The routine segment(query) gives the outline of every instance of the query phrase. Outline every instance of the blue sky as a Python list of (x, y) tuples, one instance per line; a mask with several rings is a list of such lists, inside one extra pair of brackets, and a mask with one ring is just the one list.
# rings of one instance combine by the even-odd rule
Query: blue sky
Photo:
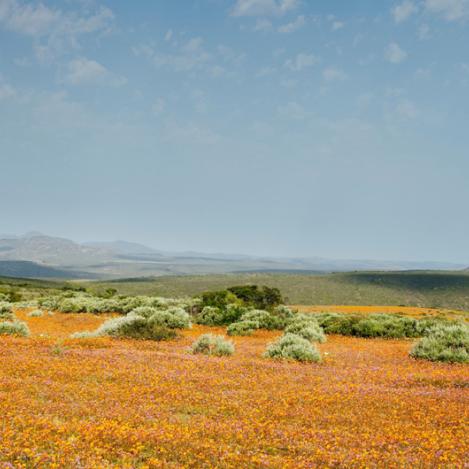
[(33, 229), (78, 240), (129, 239), (163, 249), (238, 252), (262, 255), (457, 261), (469, 263), (468, 235), (469, 167), (469, 0), (372, 1), (368, 0), (263, 0), (107, 1), (81, 0), (30, 2), (18, 0), (0, 0), (0, 233), (20, 233)]

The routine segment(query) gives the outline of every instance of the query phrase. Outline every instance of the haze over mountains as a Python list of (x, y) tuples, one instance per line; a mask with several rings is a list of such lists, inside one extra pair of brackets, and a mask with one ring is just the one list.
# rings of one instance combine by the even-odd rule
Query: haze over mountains
[(259, 257), (236, 254), (184, 252), (164, 252), (141, 244), (125, 241), (98, 242), (78, 243), (68, 239), (49, 236), (36, 232), (32, 232), (21, 236), (11, 235), (0, 235), (0, 275), (6, 276), (44, 278), (124, 278), (149, 276), (222, 273), (245, 272), (320, 272), (362, 270), (399, 270), (442, 269), (455, 270), (462, 269), (467, 266), (448, 263), (430, 262), (401, 262), (362, 260), (335, 260), (319, 258), (281, 258)]

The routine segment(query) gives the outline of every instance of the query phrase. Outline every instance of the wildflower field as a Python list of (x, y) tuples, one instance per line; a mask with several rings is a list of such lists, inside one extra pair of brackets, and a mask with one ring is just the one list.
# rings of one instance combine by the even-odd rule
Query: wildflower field
[(18, 318), (28, 324), (31, 334), (30, 338), (0, 337), (0, 468), (65, 468), (250, 467), (469, 467), (469, 371), (467, 365), (414, 360), (408, 356), (414, 340), (369, 339), (329, 335), (327, 342), (319, 345), (322, 362), (305, 364), (262, 358), (266, 346), (280, 335), (279, 331), (256, 330), (253, 335), (232, 337), (237, 352), (233, 356), (219, 357), (190, 354), (190, 345), (203, 333), (225, 334), (226, 329), (196, 325), (182, 332), (178, 339), (160, 342), (108, 338), (69, 339), (69, 334), (97, 328), (110, 315), (60, 314), (29, 317), (26, 310), (15, 311)]

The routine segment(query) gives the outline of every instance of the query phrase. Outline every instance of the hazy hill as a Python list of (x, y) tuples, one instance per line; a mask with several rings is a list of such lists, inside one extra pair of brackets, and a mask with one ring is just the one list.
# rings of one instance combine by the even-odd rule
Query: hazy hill
[[(141, 244), (124, 241), (78, 243), (67, 239), (49, 236), (35, 232), (21, 236), (7, 235), (0, 239), (0, 261), (27, 261), (57, 270), (60, 278), (64, 278), (69, 271), (71, 278), (76, 278), (77, 272), (84, 278), (119, 278), (176, 275), (216, 274), (254, 272), (281, 272), (304, 273), (338, 272), (360, 270), (385, 270), (446, 269), (451, 270), (462, 269), (466, 266), (447, 263), (423, 262), (401, 262), (366, 260), (339, 260), (320, 258), (286, 258), (260, 257), (238, 254), (183, 252), (164, 252)], [(35, 276), (31, 271), (48, 273), (44, 270), (34, 270), (32, 266), (23, 264), (17, 275), (28, 277)]]
[(29, 261), (46, 264), (52, 266), (81, 266), (112, 258), (113, 254), (106, 250), (79, 244), (67, 239), (48, 236), (36, 233), (14, 238), (6, 238), (0, 239), (0, 260), (20, 260)]
[(33, 279), (38, 278), (65, 279), (73, 279), (94, 278), (90, 273), (56, 268), (28, 261), (10, 261), (0, 260), (0, 276), (10, 277), (29, 278)]

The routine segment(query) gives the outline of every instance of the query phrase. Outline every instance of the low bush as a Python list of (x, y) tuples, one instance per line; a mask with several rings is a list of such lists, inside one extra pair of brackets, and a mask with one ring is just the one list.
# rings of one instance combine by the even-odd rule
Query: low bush
[(249, 336), (253, 334), (255, 330), (259, 329), (260, 327), (259, 323), (255, 321), (249, 320), (237, 322), (230, 324), (227, 328), (227, 334), (231, 336)]
[(171, 307), (166, 310), (160, 310), (150, 307), (139, 307), (134, 310), (125, 316), (111, 319), (106, 321), (94, 332), (85, 332), (78, 334), (73, 334), (71, 338), (84, 338), (106, 336), (122, 338), (128, 338), (159, 341), (171, 339), (177, 336), (176, 329), (183, 329), (191, 327), (189, 314), (181, 308)]
[(191, 349), (192, 353), (197, 354), (202, 354), (218, 356), (228, 356), (233, 354), (235, 349), (233, 343), (227, 340), (222, 336), (218, 336), (210, 334), (204, 334), (197, 339), (192, 345)]
[(15, 336), (26, 337), (30, 335), (29, 327), (23, 322), (15, 320), (12, 321), (8, 321), (0, 322), (0, 335), (10, 335)]
[(266, 350), (264, 356), (270, 358), (293, 360), (304, 362), (319, 362), (321, 358), (318, 350), (311, 342), (295, 334), (287, 333), (282, 336), (275, 342), (269, 345)]
[(44, 313), (42, 310), (38, 310), (38, 309), (36, 310), (32, 310), (34, 311), (29, 312), (27, 316), (30, 317), (41, 317), (45, 314)]
[(373, 314), (366, 316), (350, 315), (346, 315), (335, 313), (322, 313), (314, 316), (327, 334), (338, 334), (350, 336), (365, 337), (371, 338), (375, 337), (388, 338), (414, 338), (424, 335), (433, 327), (437, 324), (441, 324), (442, 320), (436, 318), (416, 319), (397, 315), (385, 314)]
[(415, 358), (433, 361), (454, 362), (466, 363), (469, 362), (469, 326), (465, 324), (457, 324), (449, 326), (438, 326), (429, 331), (426, 337), (423, 337), (411, 350), (410, 355)]
[(12, 305), (10, 303), (6, 302), (0, 302), (0, 320), (11, 320), (14, 318)]
[(299, 318), (299, 319), (291, 321), (289, 325), (285, 329), (285, 333), (292, 333), (298, 335), (303, 338), (312, 342), (316, 342), (323, 343), (327, 340), (323, 330), (316, 321), (308, 319), (306, 320)]
[(285, 326), (285, 322), (279, 317), (274, 315), (269, 312), (262, 310), (251, 310), (242, 315), (240, 319), (242, 323), (243, 322), (250, 321), (256, 322), (260, 325), (257, 327), (261, 329), (274, 330), (282, 330)]

